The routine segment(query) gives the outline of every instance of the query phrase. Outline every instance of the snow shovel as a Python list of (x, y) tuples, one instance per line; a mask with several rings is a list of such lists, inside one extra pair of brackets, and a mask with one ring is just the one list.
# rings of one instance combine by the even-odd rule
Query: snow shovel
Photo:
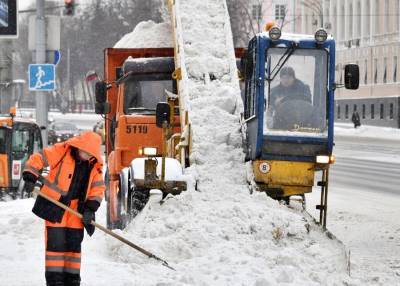
[[(91, 223), (92, 225), (101, 230), (107, 234), (115, 238), (131, 247), (147, 256), (156, 260), (162, 262), (162, 265), (165, 266), (170, 269), (176, 271), (173, 267), (169, 266), (168, 262), (160, 258), (148, 251), (140, 247), (121, 236), (115, 233), (103, 226), (99, 224), (92, 220)], [(57, 201), (43, 193), (39, 190), (35, 188), (33, 192), (34, 193), (57, 205), (65, 210), (82, 219), (82, 215), (76, 211), (61, 203)]]

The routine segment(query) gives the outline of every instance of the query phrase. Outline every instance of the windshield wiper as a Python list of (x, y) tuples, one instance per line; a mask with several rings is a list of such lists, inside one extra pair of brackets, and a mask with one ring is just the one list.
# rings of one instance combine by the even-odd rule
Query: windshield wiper
[(277, 75), (288, 60), (297, 48), (297, 45), (293, 43), (290, 47), (287, 48), (285, 52), (281, 57), (273, 69), (271, 73), (270, 71), (271, 76), (266, 77), (266, 80), (270, 82), (274, 80)]

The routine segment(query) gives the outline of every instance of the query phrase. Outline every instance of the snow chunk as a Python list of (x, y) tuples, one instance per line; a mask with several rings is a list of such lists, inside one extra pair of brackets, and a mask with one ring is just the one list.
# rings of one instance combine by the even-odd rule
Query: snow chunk
[(141, 22), (136, 26), (132, 32), (127, 34), (120, 40), (115, 44), (114, 48), (162, 48), (173, 47), (172, 38), (172, 33), (170, 23), (156, 23), (151, 20)]

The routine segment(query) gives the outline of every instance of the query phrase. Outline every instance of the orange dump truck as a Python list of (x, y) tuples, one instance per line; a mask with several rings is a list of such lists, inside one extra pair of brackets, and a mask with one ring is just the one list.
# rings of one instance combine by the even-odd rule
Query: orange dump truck
[(143, 208), (148, 199), (150, 189), (160, 189), (164, 197), (169, 194), (178, 194), (186, 189), (186, 183), (183, 179), (182, 171), (189, 151), (188, 138), (181, 134), (182, 126), (181, 117), (179, 113), (179, 101), (177, 95), (177, 73), (174, 66), (174, 50), (167, 48), (141, 49), (105, 49), (105, 56), (104, 81), (96, 83), (96, 113), (105, 115), (105, 141), (107, 170), (105, 175), (107, 187), (107, 221), (109, 229), (124, 228), (127, 222)]

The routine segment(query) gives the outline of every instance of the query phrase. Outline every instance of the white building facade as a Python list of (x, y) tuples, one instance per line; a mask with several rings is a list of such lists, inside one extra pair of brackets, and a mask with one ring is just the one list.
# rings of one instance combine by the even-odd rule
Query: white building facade
[(252, 20), (253, 20), (255, 28), (257, 28), (258, 32), (263, 31), (266, 23), (273, 22), (277, 25), (282, 28), (283, 32), (309, 34), (314, 34), (317, 28), (321, 27), (321, 20), (323, 15), (322, 8), (320, 4), (320, 0), (250, 0), (249, 2)]
[(367, 124), (400, 128), (400, 76), (398, 71), (400, 62), (400, 0), (321, 0), (324, 13), (325, 26), (337, 41), (336, 82), (343, 82), (343, 68), (345, 64), (352, 63), (358, 64), (360, 69), (360, 87), (356, 92), (343, 89), (337, 89), (336, 96), (336, 119), (340, 121), (349, 121), (354, 110), (360, 113), (362, 121)]

